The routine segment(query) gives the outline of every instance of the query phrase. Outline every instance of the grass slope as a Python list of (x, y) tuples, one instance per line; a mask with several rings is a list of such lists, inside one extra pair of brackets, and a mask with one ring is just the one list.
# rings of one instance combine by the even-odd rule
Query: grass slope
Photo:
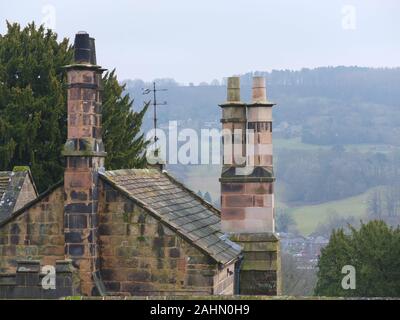
[(366, 214), (368, 195), (376, 188), (373, 188), (360, 195), (339, 200), (327, 202), (321, 204), (286, 208), (293, 216), (300, 232), (304, 235), (308, 235), (313, 232), (318, 225), (325, 222), (329, 219), (329, 216), (333, 214), (344, 217), (353, 216), (362, 219)]

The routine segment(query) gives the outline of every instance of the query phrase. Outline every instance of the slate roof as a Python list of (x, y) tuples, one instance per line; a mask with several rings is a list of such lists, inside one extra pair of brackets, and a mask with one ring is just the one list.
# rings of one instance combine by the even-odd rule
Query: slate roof
[(191, 243), (219, 263), (226, 264), (238, 258), (241, 252), (241, 247), (227, 238), (227, 235), (221, 232), (220, 223), (220, 212), (210, 204), (205, 201), (165, 172), (161, 172), (156, 169), (127, 169), (123, 170), (107, 171), (100, 174), (100, 176), (125, 194), (182, 236)]
[(17, 202), (18, 197), (27, 175), (31, 175), (29, 170), (23, 170), (21, 171), (0, 171), (0, 222), (10, 217), (14, 211), (15, 206)]

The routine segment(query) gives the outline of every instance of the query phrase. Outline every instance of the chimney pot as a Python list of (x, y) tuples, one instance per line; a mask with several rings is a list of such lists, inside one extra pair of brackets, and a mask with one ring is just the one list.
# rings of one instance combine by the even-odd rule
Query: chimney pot
[(75, 36), (74, 47), (74, 61), (77, 63), (90, 63), (91, 61), (91, 43), (90, 39), (89, 34), (83, 31), (79, 31)]
[(229, 77), (227, 80), (227, 101), (230, 102), (240, 102), (240, 78), (238, 77)]
[(253, 79), (252, 98), (252, 102), (255, 103), (265, 103), (267, 102), (266, 91), (265, 78), (262, 76), (254, 76)]

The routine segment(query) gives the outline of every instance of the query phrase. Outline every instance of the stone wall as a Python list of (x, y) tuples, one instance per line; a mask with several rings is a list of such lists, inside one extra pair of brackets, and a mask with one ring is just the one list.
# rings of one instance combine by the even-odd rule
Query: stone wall
[[(18, 265), (14, 274), (0, 274), (0, 299), (24, 299), (33, 298), (40, 299), (54, 299), (68, 296), (72, 296), (77, 294), (75, 277), (73, 268), (70, 261), (57, 261), (54, 267), (55, 275), (53, 284), (48, 278), (48, 274), (43, 271), (39, 261), (29, 260), (24, 261), (18, 261)], [(44, 283), (47, 287), (43, 286)]]
[(235, 263), (233, 263), (226, 266), (221, 270), (214, 276), (214, 295), (231, 295), (236, 293), (235, 290)]
[(181, 295), (188, 294), (201, 295), (219, 293), (233, 293), (233, 273), (227, 281), (227, 270), (218, 270), (217, 264), (187, 241), (155, 219), (152, 215), (108, 184), (102, 180), (100, 184), (99, 213), (99, 233), (101, 264), (101, 274), (108, 294), (121, 295)]
[(64, 259), (64, 244), (63, 221), (64, 199), (63, 188), (59, 187), (40, 199), (26, 210), (0, 227), (0, 273), (6, 273), (15, 272), (17, 265), (17, 260), (31, 259), (36, 260), (40, 260), (43, 265), (55, 265), (56, 260), (60, 260)]
[(280, 243), (278, 237), (273, 233), (255, 233), (253, 234), (239, 234), (231, 235), (231, 239), (242, 246), (243, 250), (243, 259), (239, 269), (239, 294), (244, 295), (269, 295), (274, 296), (281, 295), (281, 272)]

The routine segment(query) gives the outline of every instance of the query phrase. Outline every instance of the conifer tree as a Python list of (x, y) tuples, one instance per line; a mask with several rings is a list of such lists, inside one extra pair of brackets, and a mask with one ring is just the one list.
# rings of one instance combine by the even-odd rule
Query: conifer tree
[[(331, 296), (376, 297), (400, 297), (400, 279), (399, 275), (400, 265), (400, 228), (394, 229), (387, 226), (383, 221), (375, 220), (366, 224), (362, 224), (359, 230), (350, 227), (350, 233), (345, 233), (343, 229), (339, 229), (334, 231), (331, 236), (328, 245), (322, 249), (318, 264), (318, 280), (315, 291), (316, 295)], [(341, 273), (344, 266), (354, 266), (355, 274), (354, 280), (355, 288), (343, 288), (342, 283), (343, 279), (348, 273)]]
[[(72, 48), (67, 38), (58, 43), (56, 33), (31, 23), (22, 29), (18, 23), (11, 24), (7, 22), (7, 33), (0, 36), (0, 170), (10, 170), (16, 165), (29, 165), (39, 190), (43, 191), (48, 187), (62, 179), (64, 168), (64, 160), (60, 153), (66, 140), (66, 119), (67, 115), (66, 96), (66, 76), (63, 66), (71, 64), (73, 56)], [(139, 112), (132, 111), (132, 101), (129, 95), (123, 95), (123, 86), (119, 86), (114, 71), (103, 76), (104, 91), (103, 96), (104, 107), (103, 122), (104, 140), (107, 153), (106, 168), (140, 167), (145, 165), (144, 150), (146, 143), (139, 131), (146, 108)]]

